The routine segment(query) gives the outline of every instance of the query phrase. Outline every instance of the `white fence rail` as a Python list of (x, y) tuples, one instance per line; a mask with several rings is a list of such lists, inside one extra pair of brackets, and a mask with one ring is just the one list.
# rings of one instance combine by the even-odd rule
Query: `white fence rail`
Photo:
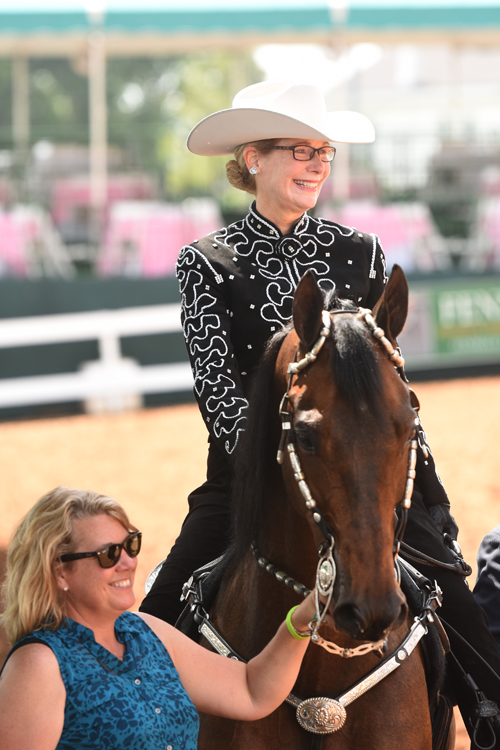
[(82, 363), (79, 371), (75, 373), (0, 379), (0, 408), (75, 401), (83, 401), (88, 412), (116, 411), (140, 406), (143, 395), (153, 393), (181, 392), (191, 390), (193, 381), (190, 367), (187, 362), (142, 366), (134, 360), (122, 357), (120, 343), (121, 337), (176, 332), (181, 330), (179, 304), (168, 304), (143, 307), (0, 320), (0, 348), (97, 340), (99, 348), (99, 360)]

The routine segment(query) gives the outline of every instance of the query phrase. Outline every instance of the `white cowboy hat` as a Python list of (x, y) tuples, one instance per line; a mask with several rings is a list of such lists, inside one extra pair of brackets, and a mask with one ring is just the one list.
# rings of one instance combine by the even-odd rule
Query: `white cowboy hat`
[(346, 143), (369, 143), (375, 140), (374, 127), (368, 118), (354, 111), (337, 111), (328, 113), (323, 95), (319, 87), (313, 85), (272, 82), (262, 82), (243, 89), (235, 96), (231, 109), (221, 110), (201, 120), (193, 129), (186, 140), (189, 151), (199, 155), (213, 156), (232, 154), (238, 145), (259, 140), (279, 138), (299, 138)]

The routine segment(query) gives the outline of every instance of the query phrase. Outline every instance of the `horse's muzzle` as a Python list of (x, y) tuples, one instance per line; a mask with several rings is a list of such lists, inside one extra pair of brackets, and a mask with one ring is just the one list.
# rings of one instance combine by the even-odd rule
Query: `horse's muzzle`
[(376, 618), (372, 618), (354, 603), (345, 602), (335, 607), (333, 614), (336, 629), (355, 640), (368, 641), (376, 641), (384, 638), (388, 630), (397, 628), (406, 618), (408, 610), (406, 603), (398, 601), (397, 606), (387, 606), (383, 612), (379, 612)]

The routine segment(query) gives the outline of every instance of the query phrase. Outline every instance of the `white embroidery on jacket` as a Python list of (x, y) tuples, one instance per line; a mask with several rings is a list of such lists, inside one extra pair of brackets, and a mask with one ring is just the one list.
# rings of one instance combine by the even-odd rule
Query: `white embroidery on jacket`
[[(215, 437), (223, 440), (228, 455), (233, 452), (244, 427), (247, 399), (241, 396), (240, 377), (234, 355), (229, 348), (226, 335), (232, 314), (223, 298), (223, 286), (210, 288), (210, 283), (220, 285), (224, 279), (199, 249), (189, 245), (182, 248), (177, 263), (177, 273), (181, 294), (181, 318), (194, 378), (194, 389), (204, 418), (210, 425)], [(327, 292), (335, 290), (335, 283), (329, 276), (330, 268), (324, 248), (332, 248), (337, 236), (350, 237), (357, 233), (355, 229), (319, 220), (312, 220), (306, 215), (296, 226), (293, 235), (282, 238), (275, 227), (250, 209), (246, 218), (211, 235), (210, 241), (223, 251), (226, 247), (232, 260), (237, 257), (250, 259), (254, 278), (264, 280), (266, 301), (258, 311), (263, 321), (272, 324), (269, 331), (288, 323), (295, 287), (308, 269), (313, 269), (323, 291)], [(374, 247), (369, 276), (375, 271), (377, 238), (372, 234)]]

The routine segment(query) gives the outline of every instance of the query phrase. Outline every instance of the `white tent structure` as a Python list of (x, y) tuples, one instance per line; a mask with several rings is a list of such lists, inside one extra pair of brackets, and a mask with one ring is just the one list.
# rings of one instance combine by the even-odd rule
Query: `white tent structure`
[(376, 41), (381, 44), (397, 41), (436, 41), (452, 39), (458, 43), (498, 44), (500, 37), (500, 0), (402, 0), (237, 0), (137, 0), (19, 0), (15, 3), (0, 2), (0, 55), (56, 55), (74, 56), (84, 49), (88, 33), (98, 25), (106, 34), (106, 48), (109, 55), (126, 55), (163, 54), (201, 46), (259, 44), (269, 41), (328, 42), (340, 30), (351, 42)]
[(271, 42), (314, 42), (322, 44), (368, 42), (383, 44), (407, 42), (431, 44), (442, 41), (459, 45), (500, 45), (500, 0), (392, 0), (237, 0), (118, 0), (16, 0), (16, 3), (0, 3), (0, 57), (13, 59), (13, 131), (17, 149), (24, 152), (29, 142), (28, 60), (32, 57), (66, 57), (86, 62), (89, 74), (90, 164), (92, 205), (98, 213), (106, 200), (106, 59), (118, 56), (160, 56), (192, 49), (224, 46), (238, 48)]

